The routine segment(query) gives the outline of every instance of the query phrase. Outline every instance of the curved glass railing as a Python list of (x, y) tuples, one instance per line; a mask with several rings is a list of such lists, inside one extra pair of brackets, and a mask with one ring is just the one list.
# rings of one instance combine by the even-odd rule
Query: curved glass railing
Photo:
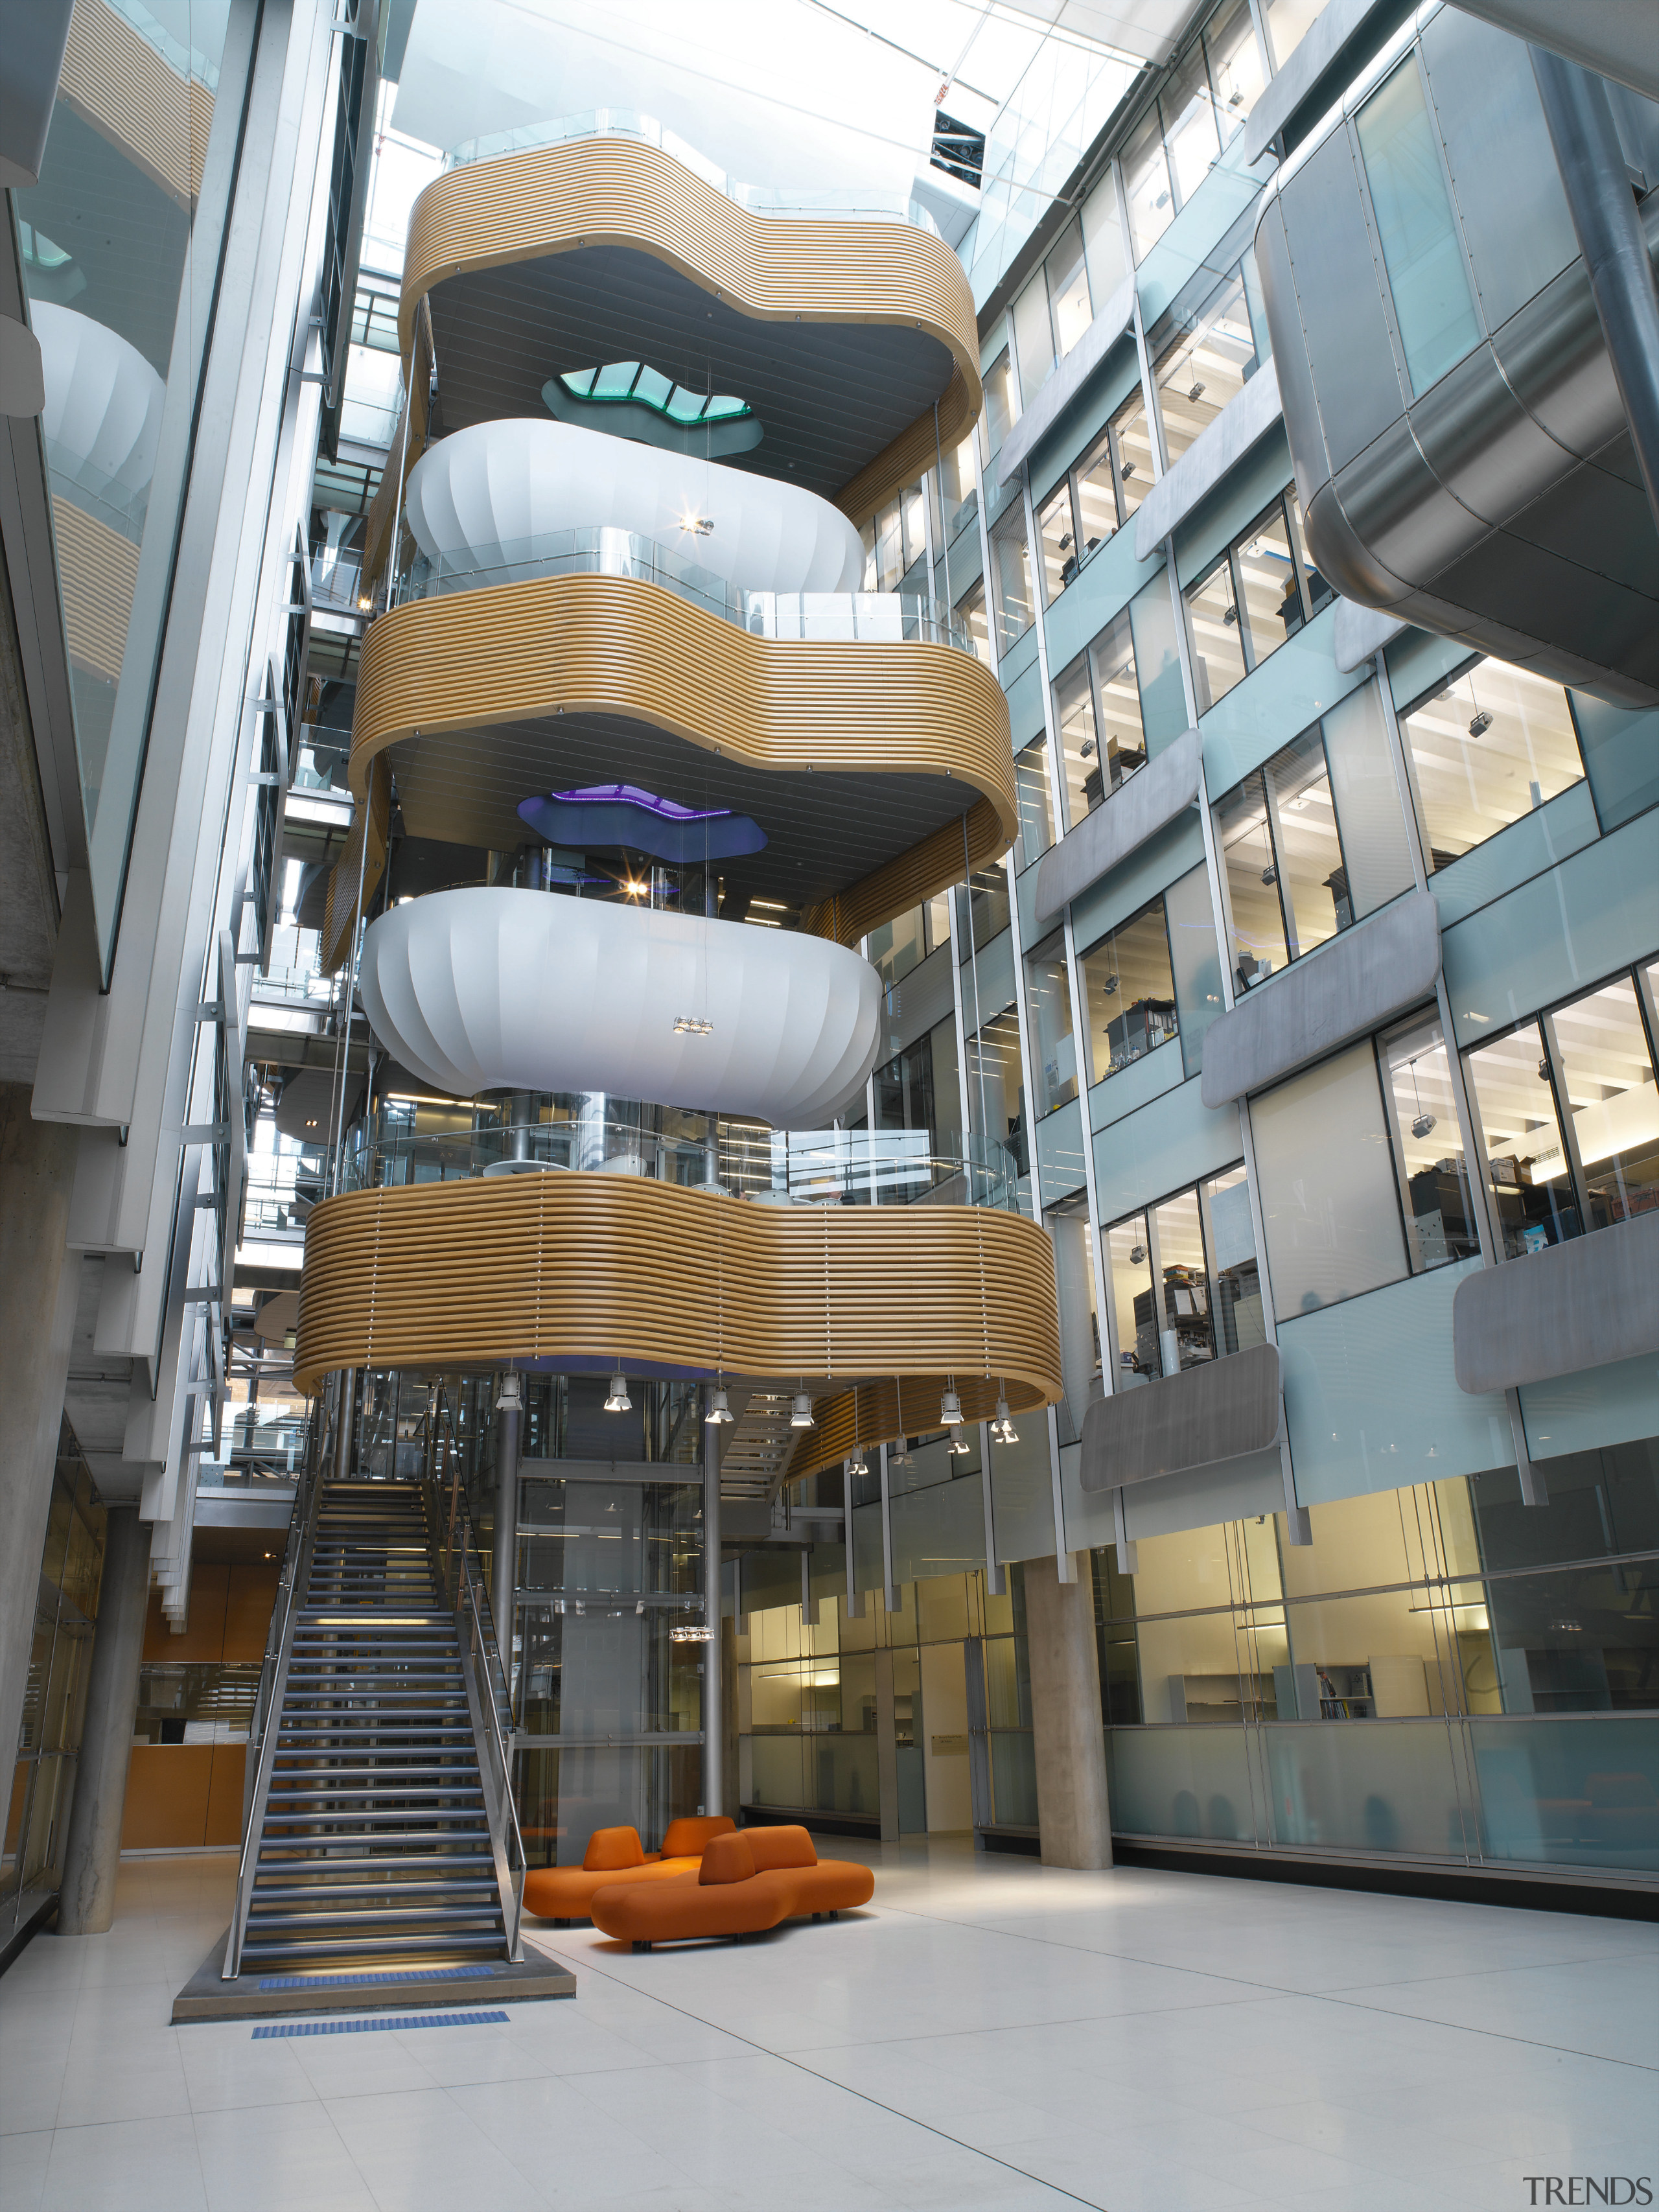
[(338, 1188), (344, 1191), (532, 1174), (582, 1172), (633, 1176), (776, 1205), (957, 1204), (1020, 1212), (1014, 1155), (1000, 1144), (920, 1130), (779, 1130), (704, 1115), (651, 1110), (631, 1117), (578, 1112), (564, 1119), (527, 1121), (446, 1131), (410, 1129), (383, 1113), (372, 1133), (356, 1130), (349, 1146)]
[(726, 579), (656, 542), (621, 528), (595, 526), (507, 542), (499, 548), (500, 557), (481, 565), (471, 554), (417, 558), (396, 579), (389, 599), (392, 605), (532, 579), (571, 574), (605, 574), (647, 580), (758, 637), (824, 641), (928, 641), (972, 654), (974, 644), (967, 629), (951, 619), (944, 603), (919, 595), (889, 593), (791, 593), (738, 592)]
[(717, 191), (752, 213), (836, 220), (878, 220), (904, 222), (938, 236), (937, 225), (925, 207), (904, 192), (864, 185), (827, 191), (750, 185), (729, 178), (695, 149), (649, 115), (627, 109), (599, 108), (464, 141), (444, 156), (446, 172), (554, 144), (598, 137), (627, 137), (661, 149)]

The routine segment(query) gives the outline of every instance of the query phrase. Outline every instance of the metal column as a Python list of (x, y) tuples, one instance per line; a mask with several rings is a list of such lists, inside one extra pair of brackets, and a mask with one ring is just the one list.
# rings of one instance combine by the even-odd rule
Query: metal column
[(712, 1384), (703, 1387), (703, 1523), (705, 1622), (710, 1635), (704, 1645), (702, 1713), (703, 1739), (702, 1808), (707, 1814), (718, 1814), (723, 1807), (721, 1663), (720, 1627), (722, 1568), (720, 1482), (720, 1426), (705, 1419), (713, 1406)]
[(1659, 302), (1644, 234), (1604, 80), (1535, 45), (1528, 52), (1564, 189), (1651, 513), (1659, 525)]

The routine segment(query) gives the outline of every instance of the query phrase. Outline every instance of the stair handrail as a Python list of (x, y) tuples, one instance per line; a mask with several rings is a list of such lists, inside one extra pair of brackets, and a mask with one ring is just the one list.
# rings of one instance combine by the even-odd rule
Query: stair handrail
[(315, 1464), (320, 1464), (320, 1404), (313, 1409), (304, 1462), (297, 1477), (284, 1549), (249, 1728), (246, 1756), (243, 1817), (245, 1824), (257, 1769), (258, 1757), (270, 1712), (270, 1698), (297, 1556), (308, 1509), (309, 1490)]
[[(489, 1807), (489, 1820), (510, 1961), (520, 1963), (523, 1958), (521, 1920), (527, 1863), (513, 1787), (510, 1694), (492, 1613), (478, 1565), (471, 1516), (465, 1497), (452, 1487), (445, 1585), (458, 1615), (470, 1615), (471, 1634), (466, 1644), (476, 1699), (489, 1718), (486, 1739), (493, 1754), (491, 1778), (496, 1803)], [(502, 1710), (507, 1713), (507, 1730), (502, 1729)]]
[(321, 1469), (326, 1462), (328, 1439), (320, 1433), (320, 1424), (313, 1424), (313, 1445), (295, 1500), (256, 1704), (257, 1750), (252, 1726), (246, 1763), (252, 1769), (252, 1786), (245, 1785), (244, 1826), (232, 1918), (227, 1937), (221, 1978), (238, 1978), (268, 1800), (300, 1603), (314, 1547), (317, 1519), (325, 1487)]

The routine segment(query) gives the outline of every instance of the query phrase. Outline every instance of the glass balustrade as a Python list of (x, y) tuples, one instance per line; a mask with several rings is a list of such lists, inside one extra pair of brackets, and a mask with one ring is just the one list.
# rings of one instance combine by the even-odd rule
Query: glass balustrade
[(834, 220), (877, 220), (904, 222), (938, 237), (937, 226), (926, 208), (903, 191), (866, 185), (826, 190), (750, 185), (731, 179), (680, 137), (649, 115), (623, 108), (599, 108), (479, 137), (462, 143), (446, 155), (443, 167), (447, 172), (558, 143), (595, 137), (625, 137), (661, 149), (716, 191), (753, 214)]
[(754, 635), (785, 640), (896, 642), (918, 640), (972, 653), (972, 639), (944, 604), (926, 596), (886, 592), (769, 592), (737, 591), (723, 576), (640, 534), (609, 526), (592, 526), (504, 542), (483, 562), (472, 552), (417, 557), (395, 580), (389, 599), (392, 605), (538, 578), (577, 574), (606, 574), (651, 582)]
[[(415, 1126), (395, 1107), (379, 1110), (372, 1133), (356, 1129), (349, 1142), (338, 1188), (347, 1191), (543, 1172), (585, 1172), (632, 1176), (774, 1205), (959, 1204), (1019, 1212), (1016, 1164), (1006, 1148), (993, 1140), (936, 1134), (927, 1130), (779, 1130), (669, 1109), (645, 1109), (632, 1115), (550, 1109), (547, 1117), (438, 1129)], [(457, 1101), (454, 1119), (470, 1111)]]

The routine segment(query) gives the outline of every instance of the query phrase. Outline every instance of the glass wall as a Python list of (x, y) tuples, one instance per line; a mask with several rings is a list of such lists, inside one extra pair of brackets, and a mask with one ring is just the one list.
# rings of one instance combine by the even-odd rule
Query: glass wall
[(1183, 58), (1132, 138), (1123, 156), (1123, 173), (1135, 259), (1143, 259), (1240, 130), (1267, 76), (1245, 0), (1233, 0), (1216, 12), (1203, 34)]
[(1242, 1164), (1109, 1226), (1105, 1238), (1116, 1333), (1118, 1389), (1176, 1373), (1265, 1342), (1259, 1273), (1244, 1168)]
[(525, 1480), (520, 1488), (514, 1710), (516, 1793), (527, 1854), (532, 1864), (579, 1864), (594, 1828), (629, 1824), (653, 1844), (672, 1817), (696, 1812), (701, 1794), (702, 1644), (676, 1639), (674, 1632), (703, 1620), (701, 1480), (632, 1481), (584, 1475)]
[(1193, 644), (1200, 714), (1268, 658), (1329, 601), (1333, 593), (1323, 578), (1308, 565), (1302, 543), (1299, 511), (1292, 492), (1283, 494), (1188, 587), (1184, 594)]
[(1443, 162), (1438, 131), (1429, 113), (1414, 52), (1359, 111), (1355, 125), (1405, 363), (1414, 393), (1421, 394), (1474, 345), (1480, 333)]
[(56, 1889), (61, 1869), (80, 1739), (103, 1557), (106, 1517), (71, 1428), (63, 1421), (34, 1611), (34, 1626), (0, 1863), (0, 1942), (11, 1935), (26, 1893)]
[(1242, 989), (1249, 989), (1413, 885), (1411, 855), (1374, 684), (1348, 695), (1330, 714), (1217, 800), (1214, 813), (1233, 925), (1236, 976)]
[(1139, 1540), (1134, 1576), (1119, 1576), (1110, 1554), (1096, 1554), (1095, 1586), (1115, 1831), (1374, 1857), (1398, 1854), (1440, 1862), (1659, 1871), (1659, 1633), (1653, 1620), (1654, 1547), (1659, 1534), (1659, 1446), (1650, 1441), (1552, 1460), (1547, 1507), (1523, 1506), (1513, 1468), (1311, 1508), (1312, 1545), (1288, 1547), (1279, 1516)]
[(232, 0), (190, 0), (169, 11), (169, 30), (142, 8), (78, 0), (39, 183), (15, 194), (29, 319), (41, 348), (46, 398), (42, 421), (69, 650), (75, 725), (100, 953), (108, 972), (148, 744), (154, 679), (167, 616), (228, 202), (233, 190), (251, 41), (246, 11), (227, 46)]
[(998, 655), (1002, 658), (1030, 627), (1035, 611), (1030, 559), (1023, 505), (1016, 502), (1000, 520), (990, 533), (991, 577), (997, 624)]
[(1515, 1257), (1659, 1206), (1659, 1087), (1656, 1087), (1655, 995), (1659, 964), (1648, 963), (1466, 1052), (1465, 1065), (1486, 1152), (1486, 1167), (1506, 1257)]
[(1271, 352), (1271, 343), (1252, 250), (1195, 307), (1150, 332), (1148, 342), (1154, 354), (1152, 376), (1159, 408), (1168, 465), (1172, 465), (1240, 391)]
[(1117, 410), (1105, 429), (1043, 503), (1037, 516), (1045, 604), (1051, 604), (1074, 579), (1098, 548), (1114, 536), (1136, 510), (1154, 477), (1144, 399), (1138, 384), (1134, 392)]
[(1079, 956), (1079, 969), (1087, 1005), (1092, 1082), (1101, 1082), (1176, 1036), (1180, 1030), (1164, 899), (1162, 894)]
[(1582, 779), (1584, 772), (1570, 696), (1561, 688), (1525, 669), (1491, 659), (1476, 659), (1406, 708), (1400, 716), (1428, 866), (1437, 872)]

